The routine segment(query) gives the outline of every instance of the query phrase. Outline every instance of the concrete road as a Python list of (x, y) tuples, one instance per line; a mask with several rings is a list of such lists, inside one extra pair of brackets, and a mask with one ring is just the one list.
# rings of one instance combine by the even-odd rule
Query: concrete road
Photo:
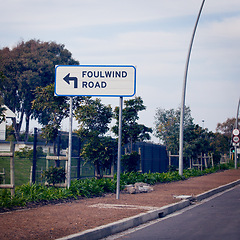
[(106, 238), (107, 240), (114, 239), (140, 240), (143, 239), (150, 240), (154, 239), (189, 240), (240, 240), (240, 187), (239, 185), (200, 203), (198, 203), (179, 212), (168, 216), (167, 217), (145, 225), (127, 231), (127, 232)]

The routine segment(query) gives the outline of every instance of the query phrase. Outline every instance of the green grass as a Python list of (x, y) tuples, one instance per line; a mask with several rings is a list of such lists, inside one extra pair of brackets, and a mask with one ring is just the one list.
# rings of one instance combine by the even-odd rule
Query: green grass
[[(18, 186), (29, 183), (30, 179), (30, 172), (32, 164), (31, 162), (32, 161), (27, 158), (22, 158), (14, 156), (15, 172), (15, 185)], [(3, 172), (3, 167), (5, 170), (5, 182), (6, 184), (10, 184), (10, 158), (8, 157), (0, 157), (0, 172)], [(36, 180), (38, 183), (42, 183), (44, 181), (41, 177), (41, 169), (43, 172), (46, 168), (46, 157), (42, 157), (37, 159), (37, 167)], [(88, 163), (84, 165), (81, 173), (81, 177), (93, 177), (94, 175), (94, 169), (92, 165)], [(77, 173), (76, 168), (72, 167), (71, 177), (73, 178), (73, 179), (77, 177)], [(72, 166), (77, 166), (77, 161), (74, 157), (72, 160)], [(55, 165), (55, 161), (49, 161), (49, 167)], [(65, 168), (65, 161), (61, 161), (59, 165)]]
[[(29, 159), (21, 159), (17, 157), (14, 158), (15, 172), (15, 185), (18, 186), (28, 183), (30, 178), (30, 172), (32, 163), (31, 163)], [(3, 172), (3, 168), (5, 169), (6, 179), (5, 177), (5, 182), (6, 184), (10, 184), (10, 158), (8, 157), (0, 157), (0, 172)]]

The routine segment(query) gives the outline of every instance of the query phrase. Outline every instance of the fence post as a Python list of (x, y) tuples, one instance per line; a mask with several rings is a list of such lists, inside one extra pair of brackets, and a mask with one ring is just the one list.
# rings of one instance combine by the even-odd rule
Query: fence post
[(169, 151), (169, 170), (171, 166), (171, 151)]
[(34, 184), (36, 181), (36, 169), (37, 153), (37, 128), (34, 128), (34, 137), (33, 152), (33, 161), (32, 165), (33, 163), (32, 168), (32, 183)]
[(12, 189), (11, 187), (11, 195), (13, 196), (15, 192), (15, 182), (14, 167), (15, 169), (14, 162), (14, 154), (15, 144), (12, 142), (10, 142), (10, 150), (12, 154), (12, 156), (10, 158), (10, 182), (13, 187)]
[(78, 151), (77, 166), (77, 179), (80, 179), (80, 165), (81, 159), (80, 155), (81, 147), (81, 140), (82, 139), (78, 138)]
[[(60, 151), (61, 137), (61, 131), (58, 131), (57, 146), (57, 156), (60, 156)], [(60, 167), (60, 161), (58, 160), (55, 161), (56, 167)]]

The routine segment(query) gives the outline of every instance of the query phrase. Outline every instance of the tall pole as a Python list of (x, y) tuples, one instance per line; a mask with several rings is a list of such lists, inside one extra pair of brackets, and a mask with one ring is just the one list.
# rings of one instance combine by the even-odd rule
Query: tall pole
[[(239, 113), (240, 99), (239, 100), (237, 110), (237, 112), (235, 124), (235, 129), (238, 129), (238, 119)], [(235, 151), (235, 155), (234, 153), (235, 157), (234, 155), (235, 158), (235, 162), (234, 160), (235, 164), (235, 169), (237, 169), (237, 145), (236, 143), (234, 147)]]
[(239, 97), (238, 107), (237, 108), (237, 112), (235, 124), (235, 128), (238, 129), (238, 121), (239, 111), (240, 103), (240, 99)]
[(183, 175), (183, 135), (184, 119), (185, 101), (186, 90), (187, 76), (189, 63), (190, 59), (191, 51), (197, 27), (200, 17), (203, 7), (205, 0), (203, 0), (195, 25), (192, 36), (189, 48), (186, 64), (185, 69), (184, 79), (183, 84), (182, 95), (181, 110), (180, 123), (179, 142), (179, 175)]
[(34, 128), (34, 137), (33, 152), (33, 160), (32, 175), (32, 183), (34, 184), (36, 181), (36, 170), (37, 154), (37, 128)]
[(67, 180), (67, 188), (69, 188), (71, 184), (71, 164), (72, 148), (72, 106), (73, 104), (72, 103), (73, 99), (74, 98), (70, 97), (70, 107), (69, 124), (69, 139), (68, 156), (68, 163)]
[(118, 141), (118, 152), (117, 169), (117, 186), (116, 195), (116, 199), (119, 199), (120, 191), (120, 179), (121, 163), (120, 165), (121, 161), (121, 150), (122, 134), (122, 111), (123, 101), (123, 97), (120, 97), (119, 106), (119, 129), (118, 136), (119, 134)]

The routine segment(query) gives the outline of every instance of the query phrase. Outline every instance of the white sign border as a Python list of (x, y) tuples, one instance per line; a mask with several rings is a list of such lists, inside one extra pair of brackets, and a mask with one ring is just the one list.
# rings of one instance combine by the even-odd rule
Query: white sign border
[[(136, 67), (132, 65), (56, 65), (55, 68), (55, 78), (54, 95), (57, 96), (67, 96), (71, 97), (78, 96), (82, 96), (99, 97), (131, 97), (135, 95), (136, 93)], [(130, 67), (134, 69), (134, 80), (133, 84), (134, 84), (133, 94), (129, 95), (131, 94), (121, 95), (117, 94), (99, 95), (81, 94), (71, 94), (73, 95), (67, 94), (57, 94), (56, 91), (56, 76), (57, 68), (59, 67), (100, 67), (119, 68)]]

